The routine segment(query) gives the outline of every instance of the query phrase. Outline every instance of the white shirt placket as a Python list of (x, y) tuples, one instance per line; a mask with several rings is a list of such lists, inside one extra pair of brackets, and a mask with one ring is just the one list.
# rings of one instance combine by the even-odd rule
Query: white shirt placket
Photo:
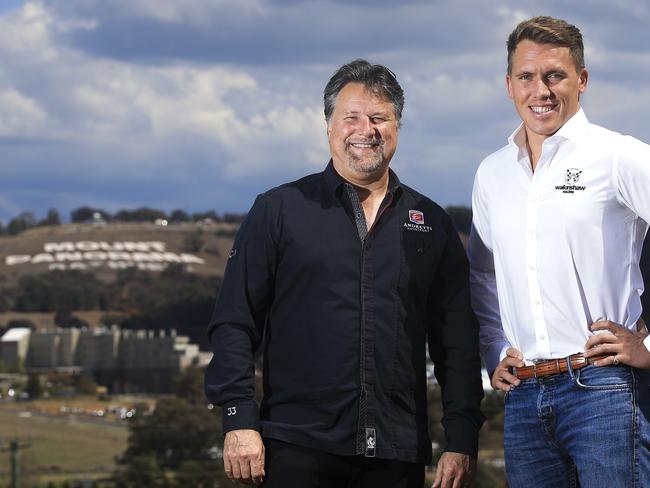
[(526, 235), (525, 239), (526, 271), (529, 293), (529, 300), (533, 321), (538, 358), (551, 358), (551, 352), (548, 328), (544, 316), (544, 306), (537, 272), (539, 235), (538, 234), (538, 218), (541, 199), (541, 194), (549, 168), (551, 155), (547, 151), (543, 151), (542, 155), (532, 176), (526, 206)]

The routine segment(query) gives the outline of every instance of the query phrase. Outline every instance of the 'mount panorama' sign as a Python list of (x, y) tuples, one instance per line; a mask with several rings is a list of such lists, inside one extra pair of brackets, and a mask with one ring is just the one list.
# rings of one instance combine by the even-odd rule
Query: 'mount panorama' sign
[(154, 241), (128, 241), (116, 242), (94, 241), (79, 241), (75, 242), (50, 242), (44, 244), (43, 252), (34, 255), (24, 254), (8, 255), (5, 259), (6, 266), (47, 264), (50, 270), (57, 270), (78, 269), (83, 270), (105, 266), (117, 270), (133, 267), (145, 270), (156, 271), (162, 271), (169, 263), (192, 264), (204, 264), (206, 260), (191, 254), (168, 252), (164, 242)]

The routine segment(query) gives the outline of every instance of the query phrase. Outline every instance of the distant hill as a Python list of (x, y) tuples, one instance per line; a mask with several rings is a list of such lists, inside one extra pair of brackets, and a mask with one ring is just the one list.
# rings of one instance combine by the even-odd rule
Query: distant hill
[(203, 275), (222, 275), (225, 264), (238, 224), (220, 223), (185, 223), (163, 226), (152, 223), (111, 223), (101, 226), (90, 224), (70, 224), (33, 228), (14, 236), (0, 236), (0, 286), (14, 286), (23, 275), (42, 273), (57, 269), (76, 269), (93, 272), (100, 280), (113, 281), (119, 270), (132, 266), (151, 271), (159, 271), (172, 262), (183, 264), (186, 270)]

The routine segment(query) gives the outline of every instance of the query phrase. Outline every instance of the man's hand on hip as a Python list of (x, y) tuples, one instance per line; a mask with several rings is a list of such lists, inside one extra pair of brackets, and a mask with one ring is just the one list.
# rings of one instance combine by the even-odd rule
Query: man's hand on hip
[(611, 321), (598, 321), (589, 326), (591, 331), (607, 331), (611, 333), (600, 333), (589, 338), (585, 345), (585, 357), (608, 355), (608, 356), (593, 363), (597, 366), (605, 366), (623, 364), (641, 369), (650, 368), (650, 352), (643, 342), (648, 334), (645, 325), (642, 321), (637, 325), (638, 331), (631, 330)]
[(435, 478), (432, 488), (469, 488), (473, 486), (476, 472), (476, 459), (468, 455), (452, 452), (446, 452), (442, 454), (437, 466)]
[(234, 430), (227, 433), (224, 440), (224, 450), (223, 455), (224, 465), (224, 469), (228, 477), (231, 481), (242, 482), (246, 484), (260, 484), (264, 477), (265, 448), (261, 437), (257, 430), (243, 429), (241, 430)]
[(496, 390), (501, 390), (507, 392), (511, 390), (515, 386), (520, 385), (520, 380), (512, 374), (512, 368), (521, 367), (525, 366), (523, 359), (523, 354), (518, 350), (512, 347), (507, 349), (505, 357), (500, 361), (492, 375), (491, 382), (492, 387)]

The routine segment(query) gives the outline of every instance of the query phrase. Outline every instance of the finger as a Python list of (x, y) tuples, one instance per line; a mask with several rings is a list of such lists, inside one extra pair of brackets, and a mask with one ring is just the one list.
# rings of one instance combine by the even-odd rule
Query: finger
[(492, 387), (496, 390), (500, 390), (506, 392), (510, 391), (513, 387), (513, 386), (517, 386), (505, 381), (500, 377), (496, 377), (492, 379), (491, 383)]
[(612, 355), (606, 357), (602, 359), (599, 359), (591, 363), (593, 365), (598, 367), (615, 365), (620, 364), (622, 364), (621, 356), (616, 354), (612, 354)]
[(439, 488), (441, 487), (442, 475), (442, 470), (439, 466), (436, 470), (434, 481), (432, 488)]
[(587, 341), (585, 345), (585, 349), (590, 349), (596, 347), (603, 345), (601, 344), (614, 343), (619, 340), (617, 336), (613, 334), (598, 334), (590, 337)]
[(446, 470), (443, 474), (442, 478), (441, 487), (442, 488), (451, 488), (454, 482), (454, 473)]
[(501, 381), (507, 384), (513, 384), (517, 387), (520, 383), (520, 380), (511, 371), (511, 369), (502, 366), (498, 366), (492, 378), (494, 378)]
[(250, 460), (244, 458), (239, 463), (242, 481), (247, 482), (248, 480), (248, 482), (252, 481), (251, 474)]
[(232, 473), (231, 480), (237, 481), (241, 480), (241, 474), (240, 463), (236, 460), (231, 461)]
[(224, 463), (224, 471), (229, 479), (232, 479), (233, 474), (232, 471), (232, 463), (229, 455), (225, 452), (224, 453), (223, 459)]
[(501, 362), (499, 367), (500, 367), (507, 371), (512, 367), (521, 367), (525, 366), (525, 365), (524, 361), (518, 358), (510, 357), (505, 357)]
[(623, 345), (619, 343), (614, 343), (610, 344), (603, 344), (589, 350), (584, 353), (584, 356), (588, 358), (596, 356), (602, 356), (620, 354), (623, 350)]
[(506, 350), (506, 356), (523, 360), (523, 355), (518, 349), (511, 347)]
[(263, 452), (261, 458), (255, 459), (251, 461), (251, 477), (255, 483), (261, 483), (265, 474), (264, 469), (264, 457)]
[(588, 328), (592, 331), (599, 330), (607, 330), (613, 333), (622, 327), (614, 322), (608, 321), (599, 321), (591, 324)]

